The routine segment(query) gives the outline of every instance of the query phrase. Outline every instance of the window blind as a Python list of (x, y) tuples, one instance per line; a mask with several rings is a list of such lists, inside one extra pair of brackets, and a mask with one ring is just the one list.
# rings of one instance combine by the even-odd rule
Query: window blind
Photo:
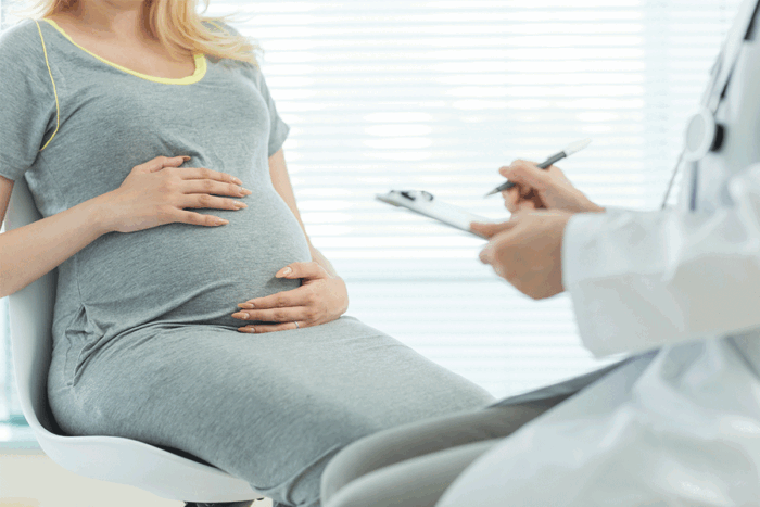
[[(264, 50), (261, 65), (281, 116), (293, 128), (284, 148), (298, 204), (311, 239), (347, 281), (351, 304), (348, 312), (502, 397), (578, 374), (613, 360), (595, 360), (581, 345), (569, 299), (565, 294), (538, 303), (520, 294), (477, 261), (483, 241), (376, 201), (374, 195), (392, 189), (424, 189), (444, 200), (490, 218), (508, 218), (500, 196), (481, 197), (502, 180), (496, 169), (519, 157), (539, 161), (573, 141), (590, 136), (592, 145), (559, 164), (571, 181), (597, 203), (646, 210), (658, 208), (680, 148), (684, 121), (697, 103), (723, 36), (732, 21), (739, 0), (580, 0), (570, 3), (557, 0), (383, 1), (264, 0), (213, 2), (206, 14), (240, 13), (233, 25), (256, 40)], [(3, 338), (0, 380), (7, 386), (7, 340)], [(1, 0), (3, 29), (18, 20), (7, 14), (7, 0)]]
[(519, 157), (539, 161), (575, 140), (590, 136), (592, 145), (560, 164), (570, 179), (598, 204), (655, 210), (660, 204), (681, 143), (683, 123), (696, 104), (737, 5), (736, 1), (696, 1), (588, 0), (569, 3), (557, 0), (517, 1), (271, 1), (248, 3), (212, 3), (211, 14), (241, 11), (240, 31), (256, 38), (265, 51), (261, 64), (281, 114), (293, 129), (284, 147), (299, 207), (314, 243), (346, 278), (351, 296), (350, 313), (396, 337), (437, 362), (481, 384), (499, 397), (515, 393), (586, 371), (600, 364), (582, 347), (567, 295), (536, 303), (517, 292), (476, 260), (482, 241), (373, 200), (375, 192), (415, 187), (489, 218), (508, 217), (499, 196), (483, 200), (482, 195), (502, 180), (495, 170)]

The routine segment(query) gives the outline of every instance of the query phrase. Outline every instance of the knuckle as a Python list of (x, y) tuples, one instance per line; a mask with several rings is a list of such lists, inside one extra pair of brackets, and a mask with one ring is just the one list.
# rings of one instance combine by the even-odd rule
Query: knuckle
[(198, 197), (198, 203), (202, 206), (208, 206), (211, 204), (211, 200), (212, 200), (211, 196), (207, 194), (199, 194)]
[(202, 186), (203, 190), (208, 191), (212, 191), (214, 187), (214, 183), (212, 180), (208, 179), (204, 179), (202, 182)]
[(213, 178), (213, 173), (215, 172), (208, 168), (203, 167), (205, 168), (201, 168), (201, 176), (204, 178), (209, 179)]
[(159, 187), (161, 191), (166, 192), (172, 192), (176, 190), (178, 186), (178, 182), (172, 178), (162, 178), (161, 182)]
[(306, 314), (307, 320), (316, 320), (316, 317), (317, 319), (319, 312), (315, 309), (311, 308), (306, 311)]
[(173, 218), (173, 208), (169, 205), (159, 205), (156, 209), (156, 216), (163, 220), (168, 220)]

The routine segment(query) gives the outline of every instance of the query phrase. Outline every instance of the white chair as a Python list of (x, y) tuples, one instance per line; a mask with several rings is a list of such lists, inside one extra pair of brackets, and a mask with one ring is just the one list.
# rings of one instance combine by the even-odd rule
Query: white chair
[[(252, 489), (250, 484), (213, 467), (154, 446), (128, 439), (105, 436), (67, 436), (62, 433), (52, 417), (47, 398), (47, 375), (52, 350), (51, 327), (57, 273), (57, 269), (9, 297), (12, 351), (19, 397), (23, 413), (44, 452), (54, 461), (66, 469), (83, 476), (106, 481), (132, 485), (165, 498), (184, 501), (187, 505), (227, 503), (227, 507), (252, 505), (254, 498), (259, 499), (263, 496)], [(22, 177), (14, 186), (6, 218), (6, 231), (32, 223), (41, 218), (25, 182)]]

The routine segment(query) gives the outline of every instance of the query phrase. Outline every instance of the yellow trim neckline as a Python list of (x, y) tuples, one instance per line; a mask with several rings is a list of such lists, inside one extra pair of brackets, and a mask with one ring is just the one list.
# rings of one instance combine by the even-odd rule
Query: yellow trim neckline
[(193, 84), (199, 81), (205, 76), (207, 69), (207, 64), (204, 53), (194, 53), (195, 69), (193, 75), (182, 78), (168, 78), (146, 75), (132, 70), (107, 60), (77, 44), (62, 28), (53, 21), (46, 18), (41, 18), (56, 29), (67, 39), (78, 48), (94, 57), (104, 63), (124, 72), (146, 80), (169, 85), (188, 85)]

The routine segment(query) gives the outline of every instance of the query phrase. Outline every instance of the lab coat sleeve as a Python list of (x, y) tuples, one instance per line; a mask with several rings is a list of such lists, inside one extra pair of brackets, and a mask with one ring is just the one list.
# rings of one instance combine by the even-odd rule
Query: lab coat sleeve
[(635, 352), (681, 342), (714, 338), (730, 333), (760, 327), (760, 164), (754, 164), (728, 180), (728, 190), (733, 202), (708, 215), (693, 214), (681, 209), (647, 212), (588, 213), (571, 216), (563, 236), (562, 253), (563, 285), (570, 295), (583, 344), (597, 357), (624, 352)]

